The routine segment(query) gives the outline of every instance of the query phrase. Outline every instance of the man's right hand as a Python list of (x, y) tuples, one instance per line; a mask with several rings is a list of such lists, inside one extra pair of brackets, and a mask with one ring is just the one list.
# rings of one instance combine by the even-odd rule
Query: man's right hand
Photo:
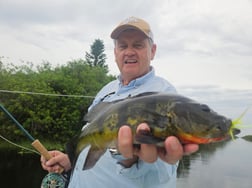
[(60, 173), (62, 171), (62, 167), (66, 173), (68, 171), (71, 169), (71, 163), (67, 154), (64, 153), (56, 150), (52, 150), (54, 151), (49, 151), (49, 152), (52, 157), (52, 158), (47, 161), (42, 155), (40, 160), (43, 169), (49, 171), (47, 172), (51, 172)]

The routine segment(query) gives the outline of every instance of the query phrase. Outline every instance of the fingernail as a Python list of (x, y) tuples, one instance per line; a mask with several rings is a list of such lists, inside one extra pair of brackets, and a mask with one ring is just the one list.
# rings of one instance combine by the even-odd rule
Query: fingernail
[(137, 131), (150, 131), (150, 129), (147, 124), (143, 123), (142, 122), (139, 126), (138, 124)]
[(176, 140), (174, 140), (171, 144), (171, 149), (174, 150), (178, 150), (180, 143)]
[(127, 126), (123, 127), (122, 126), (121, 135), (123, 138), (128, 138), (130, 136), (131, 132), (132, 131), (128, 128), (130, 127), (125, 127)]

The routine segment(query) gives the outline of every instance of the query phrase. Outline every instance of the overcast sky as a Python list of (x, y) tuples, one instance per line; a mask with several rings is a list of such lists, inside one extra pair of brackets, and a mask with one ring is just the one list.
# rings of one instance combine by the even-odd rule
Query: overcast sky
[[(164, 77), (179, 89), (187, 94), (192, 88), (199, 89), (193, 91), (217, 91), (221, 93), (234, 90), (244, 92), (251, 97), (252, 82), (252, 0), (168, 0), (164, 1), (142, 0), (127, 1), (122, 0), (6, 0), (0, 0), (0, 56), (4, 56), (3, 61), (17, 63), (24, 61), (32, 61), (35, 65), (48, 60), (52, 65), (64, 64), (68, 61), (85, 57), (85, 52), (90, 50), (90, 45), (98, 38), (103, 40), (105, 45), (108, 65), (112, 74), (118, 74), (113, 55), (113, 43), (109, 36), (114, 27), (121, 21), (130, 16), (136, 16), (147, 20), (150, 24), (154, 33), (154, 37), (158, 47), (156, 56), (152, 63), (156, 70), (156, 73)], [(246, 102), (252, 104), (251, 100)]]

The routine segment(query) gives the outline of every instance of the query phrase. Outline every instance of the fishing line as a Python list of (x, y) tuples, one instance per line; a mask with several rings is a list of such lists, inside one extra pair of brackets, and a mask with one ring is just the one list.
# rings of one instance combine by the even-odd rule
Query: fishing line
[(41, 154), (35, 150), (29, 148), (15, 143), (6, 138), (0, 134), (0, 138), (2, 138), (2, 139), (10, 144), (20, 148), (24, 150), (31, 151), (29, 152), (35, 153), (39, 155)]
[(0, 92), (5, 93), (13, 93), (22, 94), (37, 95), (49, 96), (56, 97), (65, 97), (80, 98), (96, 98), (93, 96), (77, 95), (73, 95), (61, 94), (55, 94), (45, 93), (33, 92), (17, 91), (4, 90), (0, 90)]
[[(23, 126), (9, 113), (7, 109), (5, 109), (0, 103), (0, 110), (6, 114), (14, 123), (26, 136), (31, 142), (32, 140), (32, 145), (41, 155), (45, 157), (46, 160), (48, 160), (52, 158), (52, 157), (46, 148), (40, 142), (37, 138), (36, 141)], [(41, 188), (64, 188), (67, 180), (61, 173), (64, 171), (64, 168), (61, 168), (59, 173), (48, 173), (43, 179), (41, 184)]]

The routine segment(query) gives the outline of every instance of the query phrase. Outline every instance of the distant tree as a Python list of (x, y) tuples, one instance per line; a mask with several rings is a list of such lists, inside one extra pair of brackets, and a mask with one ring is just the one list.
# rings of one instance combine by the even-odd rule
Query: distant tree
[[(20, 65), (15, 65), (11, 64), (7, 66), (3, 66), (0, 70), (0, 90), (13, 91), (21, 91), (21, 93), (0, 92), (0, 101), (19, 122), (36, 138), (41, 138), (65, 143), (80, 130), (83, 125), (83, 117), (87, 110), (93, 100), (91, 96), (95, 96), (98, 91), (106, 84), (116, 77), (107, 74), (107, 70), (103, 67), (97, 66), (91, 66), (84, 60), (80, 59), (78, 60), (73, 60), (64, 65), (53, 67), (49, 62), (45, 62), (36, 67), (30, 62)], [(0, 134), (14, 141), (26, 140), (23, 133), (0, 111)], [(64, 95), (83, 96), (81, 97), (54, 96), (50, 94), (59, 95)], [(2, 61), (0, 58), (0, 67)]]
[(105, 49), (103, 41), (99, 39), (96, 39), (93, 43), (90, 48), (90, 53), (86, 52), (85, 59), (87, 63), (91, 66), (99, 66), (108, 69), (107, 65), (105, 64), (106, 62), (106, 54), (104, 53)]
[(1, 71), (3, 67), (3, 63), (1, 59), (3, 58), (0, 56), (0, 69)]

